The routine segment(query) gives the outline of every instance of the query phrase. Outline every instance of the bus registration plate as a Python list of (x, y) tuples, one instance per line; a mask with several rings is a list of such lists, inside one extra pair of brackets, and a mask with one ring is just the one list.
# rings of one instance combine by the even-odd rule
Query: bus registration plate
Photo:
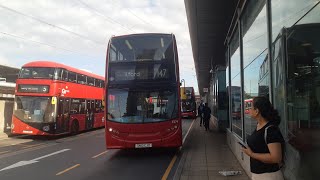
[(152, 147), (152, 144), (151, 143), (147, 143), (145, 144), (135, 144), (135, 148), (148, 148)]

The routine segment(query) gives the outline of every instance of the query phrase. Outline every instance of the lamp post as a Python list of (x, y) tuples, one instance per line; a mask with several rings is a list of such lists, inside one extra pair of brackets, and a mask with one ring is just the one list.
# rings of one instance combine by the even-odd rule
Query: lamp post
[(181, 79), (181, 84), (183, 81), (184, 86), (183, 86), (185, 89), (185, 80), (183, 79)]
[(185, 80), (183, 79), (182, 78), (180, 83), (181, 85), (183, 81), (183, 91), (181, 97), (183, 99), (187, 98), (186, 97), (185, 86)]

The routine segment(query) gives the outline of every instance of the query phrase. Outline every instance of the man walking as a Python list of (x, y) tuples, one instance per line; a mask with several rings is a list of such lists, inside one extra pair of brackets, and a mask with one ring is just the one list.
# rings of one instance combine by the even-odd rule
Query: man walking
[(205, 105), (203, 109), (203, 118), (204, 124), (206, 131), (209, 130), (209, 121), (211, 117), (211, 110), (208, 106), (208, 103), (205, 103)]
[(201, 102), (198, 108), (198, 115), (200, 118), (200, 125), (201, 127), (203, 123), (204, 126), (203, 116), (203, 114), (204, 106), (202, 102)]

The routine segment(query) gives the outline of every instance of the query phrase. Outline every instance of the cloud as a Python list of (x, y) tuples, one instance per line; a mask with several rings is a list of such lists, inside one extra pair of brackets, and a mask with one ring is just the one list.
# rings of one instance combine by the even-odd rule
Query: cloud
[(191, 45), (185, 9), (183, 0), (139, 0), (138, 4), (136, 0), (72, 0), (68, 1), (60, 0), (32, 0), (28, 1), (14, 0), (8, 1), (4, 0), (0, 0), (0, 16), (6, 18), (2, 18), (0, 24), (0, 32), (1, 64), (5, 64), (11, 62), (18, 67), (32, 60), (49, 60), (59, 62), (73, 67), (86, 69), (100, 75), (104, 76), (104, 71), (107, 45), (109, 40), (112, 35), (118, 35), (148, 32), (171, 33), (176, 35), (180, 65), (180, 70), (181, 78), (189, 79), (193, 79), (194, 70), (190, 69), (194, 67)]
[(0, 56), (0, 63), (1, 65), (10, 66), (14, 66), (10, 63), (9, 59), (6, 58), (1, 55)]

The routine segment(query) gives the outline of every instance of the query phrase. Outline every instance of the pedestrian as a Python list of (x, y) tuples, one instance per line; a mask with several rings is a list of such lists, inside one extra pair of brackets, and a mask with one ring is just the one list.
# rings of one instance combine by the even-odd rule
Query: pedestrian
[(242, 151), (250, 157), (250, 166), (253, 180), (283, 180), (283, 175), (280, 169), (279, 165), (282, 161), (283, 157), (284, 140), (282, 135), (278, 126), (281, 120), (277, 110), (274, 109), (270, 102), (268, 98), (264, 97), (255, 97), (253, 100), (253, 104), (250, 110), (250, 116), (257, 121), (257, 127), (253, 132), (247, 139), (248, 147), (243, 147)]
[(205, 105), (203, 109), (203, 114), (204, 124), (206, 131), (209, 130), (209, 121), (211, 117), (211, 110), (208, 106), (208, 103), (205, 103)]
[(201, 127), (203, 123), (204, 126), (203, 116), (203, 112), (204, 106), (202, 102), (201, 102), (198, 108), (198, 115), (200, 118), (200, 127)]

